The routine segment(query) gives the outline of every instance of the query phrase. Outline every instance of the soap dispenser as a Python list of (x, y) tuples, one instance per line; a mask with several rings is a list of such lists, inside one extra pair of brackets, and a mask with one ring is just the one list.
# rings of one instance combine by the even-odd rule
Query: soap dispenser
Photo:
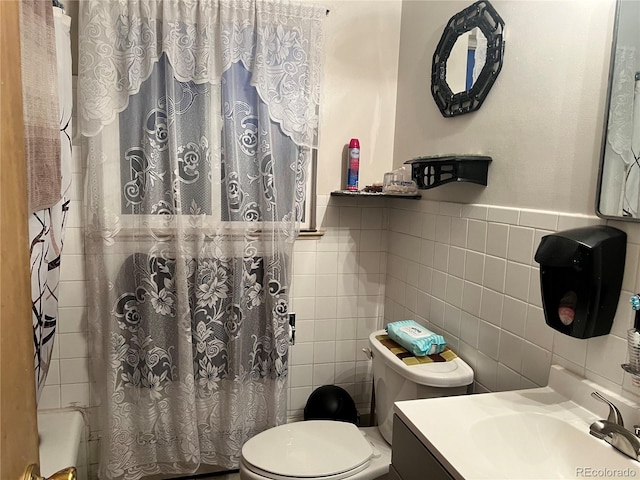
[(535, 261), (540, 264), (540, 278), (543, 308), (547, 325), (565, 334), (579, 338), (587, 338), (609, 334), (613, 322), (620, 294), (623, 276), (626, 251), (626, 234), (618, 229), (603, 225), (598, 225), (557, 232), (543, 237), (535, 255)]

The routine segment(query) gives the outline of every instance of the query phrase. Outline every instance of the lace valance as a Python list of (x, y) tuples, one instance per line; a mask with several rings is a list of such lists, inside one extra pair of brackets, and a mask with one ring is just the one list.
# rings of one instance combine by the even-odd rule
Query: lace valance
[(269, 108), (271, 117), (296, 144), (311, 147), (316, 146), (320, 81), (322, 66), (322, 24), (327, 10), (318, 6), (277, 1), (251, 0), (140, 0), (112, 2), (89, 0), (81, 3), (82, 29), (80, 33), (79, 76), (79, 116), (81, 132), (86, 136), (94, 136), (127, 107), (129, 96), (138, 92), (141, 84), (151, 73), (154, 63), (165, 53), (173, 67), (177, 81), (220, 84), (223, 72), (234, 63), (241, 62), (252, 74), (251, 82)]

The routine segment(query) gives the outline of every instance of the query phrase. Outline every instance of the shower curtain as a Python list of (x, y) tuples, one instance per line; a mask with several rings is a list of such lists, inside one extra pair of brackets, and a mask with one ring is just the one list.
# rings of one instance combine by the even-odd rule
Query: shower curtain
[(631, 160), (627, 168), (627, 173), (625, 177), (624, 189), (623, 212), (626, 216), (640, 217), (640, 81), (634, 78), (633, 101), (633, 110), (631, 123), (632, 125), (631, 140), (629, 144), (629, 153)]
[(640, 87), (635, 79), (636, 67), (636, 49), (632, 46), (617, 46), (615, 53), (612, 77), (611, 96), (605, 153), (607, 160), (603, 174), (601, 209), (604, 213), (638, 218), (640, 214)]
[(55, 30), (55, 49), (57, 60), (57, 99), (59, 104), (60, 156), (60, 189), (57, 196), (60, 200), (48, 208), (37, 210), (29, 216), (30, 257), (35, 376), (37, 401), (39, 400), (47, 377), (53, 348), (58, 316), (58, 286), (66, 220), (69, 209), (69, 198), (71, 183), (71, 144), (72, 126), (71, 121), (73, 98), (70, 35), (71, 18), (59, 8), (45, 5), (53, 10), (53, 22)]
[(317, 135), (322, 34), (321, 26), (326, 10), (307, 4), (254, 0), (163, 0), (116, 1), (92, 0), (81, 3), (79, 79), (79, 118), (88, 149), (85, 242), (89, 279), (89, 320), (100, 404), (102, 478), (136, 479), (151, 474), (183, 474), (195, 471), (201, 463), (237, 469), (242, 444), (250, 437), (285, 420), (288, 353), (288, 307), (292, 248), (302, 214), (306, 169)]

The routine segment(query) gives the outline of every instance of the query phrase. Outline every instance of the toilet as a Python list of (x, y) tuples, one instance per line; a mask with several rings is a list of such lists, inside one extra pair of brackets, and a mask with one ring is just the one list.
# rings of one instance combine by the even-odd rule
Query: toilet
[(383, 329), (370, 334), (369, 341), (373, 362), (377, 427), (358, 428), (351, 423), (327, 420), (312, 420), (281, 425), (267, 430), (250, 439), (243, 445), (240, 466), (240, 480), (293, 480), (297, 479), (314, 480), (371, 480), (383, 477), (388, 473), (391, 456), (393, 409), (394, 401), (439, 397), (464, 394), (473, 380), (473, 371), (463, 360), (457, 357), (446, 361), (408, 365), (382, 343), (380, 337), (387, 335)]

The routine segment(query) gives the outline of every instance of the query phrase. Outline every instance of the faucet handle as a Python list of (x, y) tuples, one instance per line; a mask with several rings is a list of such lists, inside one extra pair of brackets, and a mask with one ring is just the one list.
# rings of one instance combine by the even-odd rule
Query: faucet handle
[(600, 392), (595, 391), (591, 393), (592, 397), (608, 405), (610, 409), (607, 419), (610, 422), (615, 423), (621, 426), (624, 426), (624, 423), (621, 412), (618, 409), (614, 404), (599, 393)]

